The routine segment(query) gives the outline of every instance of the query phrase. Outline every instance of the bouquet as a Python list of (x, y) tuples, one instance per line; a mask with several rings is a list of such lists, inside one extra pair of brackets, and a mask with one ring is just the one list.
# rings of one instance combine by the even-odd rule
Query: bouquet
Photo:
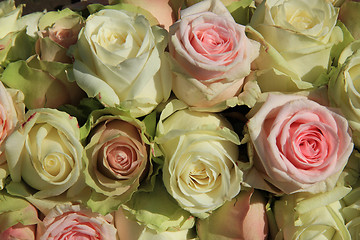
[(256, 240), (269, 239), (334, 239), (351, 240), (360, 239), (360, 153), (360, 2), (349, 0), (185, 0), (155, 1), (135, 0), (83, 1), (67, 5), (60, 9), (22, 13), (26, 7), (11, 0), (0, 1), (0, 239), (102, 239), (106, 240), (159, 239), (193, 240), (232, 239)]

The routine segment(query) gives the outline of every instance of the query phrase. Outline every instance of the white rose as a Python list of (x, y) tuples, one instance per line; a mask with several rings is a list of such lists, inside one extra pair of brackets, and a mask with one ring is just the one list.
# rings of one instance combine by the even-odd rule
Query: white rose
[(106, 106), (112, 106), (120, 105), (125, 108), (130, 110), (134, 116), (142, 116), (147, 114), (153, 110), (159, 103), (165, 100), (169, 97), (171, 89), (171, 75), (167, 58), (164, 52), (167, 42), (166, 31), (156, 26), (151, 27), (149, 23), (145, 17), (120, 10), (104, 9), (88, 17), (85, 26), (79, 35), (79, 39), (73, 50), (75, 55), (74, 70), (75, 79), (79, 86), (87, 93), (89, 97), (95, 97)]
[(202, 112), (194, 112), (184, 109), (185, 105), (179, 101), (174, 101), (169, 103), (162, 113), (155, 141), (159, 144), (163, 152), (165, 160), (163, 168), (163, 182), (169, 193), (176, 199), (180, 206), (194, 215), (201, 217), (206, 217), (208, 212), (221, 206), (225, 201), (230, 200), (238, 194), (240, 190), (240, 184), (242, 180), (242, 171), (237, 167), (236, 163), (238, 159), (238, 148), (239, 140), (237, 135), (231, 131), (231, 125), (220, 115)]

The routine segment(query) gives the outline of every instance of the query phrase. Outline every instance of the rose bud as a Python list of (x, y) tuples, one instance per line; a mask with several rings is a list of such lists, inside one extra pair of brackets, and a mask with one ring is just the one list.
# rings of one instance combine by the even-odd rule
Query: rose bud
[(47, 13), (40, 19), (39, 24), (40, 29), (36, 47), (36, 52), (39, 56), (41, 60), (48, 61), (52, 61), (66, 63), (72, 63), (71, 58), (67, 54), (67, 50), (69, 47), (77, 42), (79, 32), (84, 25), (84, 21), (80, 15), (68, 9), (65, 9), (59, 12), (54, 12), (52, 11)]

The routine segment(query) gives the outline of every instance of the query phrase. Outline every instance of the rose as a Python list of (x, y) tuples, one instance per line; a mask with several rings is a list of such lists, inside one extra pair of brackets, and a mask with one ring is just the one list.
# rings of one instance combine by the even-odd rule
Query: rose
[(207, 113), (195, 112), (186, 109), (186, 104), (176, 100), (167, 105), (161, 114), (156, 135), (155, 142), (158, 143), (164, 155), (163, 180), (165, 187), (182, 208), (197, 216), (202, 217), (207, 216), (207, 212), (211, 211), (221, 206), (225, 201), (230, 200), (237, 195), (240, 190), (240, 183), (242, 180), (242, 171), (238, 168), (236, 164), (238, 157), (238, 148), (239, 140), (237, 135), (233, 132), (230, 124), (223, 118), (220, 115)]
[(129, 109), (133, 115), (137, 117), (145, 115), (149, 113), (161, 102), (165, 100), (169, 97), (171, 89), (171, 77), (164, 50), (167, 44), (165, 30), (155, 26), (151, 27), (147, 20), (141, 15), (136, 15), (125, 11), (110, 9), (104, 9), (88, 17), (86, 24), (82, 31), (80, 32), (79, 39), (73, 50), (75, 54), (74, 73), (76, 81), (81, 88), (87, 93), (89, 97), (95, 97), (106, 106), (113, 107), (120, 104), (124, 108)]
[(304, 95), (268, 93), (249, 113), (247, 126), (250, 139), (250, 146), (254, 146), (255, 152), (252, 160), (254, 164), (252, 169), (247, 172), (244, 178), (251, 186), (272, 192), (288, 194), (301, 191), (306, 191), (314, 193), (326, 191), (333, 188), (353, 149), (353, 145), (350, 130), (346, 119), (336, 110), (319, 104)]
[(84, 25), (82, 17), (78, 14), (74, 12), (69, 9), (65, 9), (59, 12), (51, 11), (40, 18), (39, 25), (40, 32), (38, 32), (39, 36), (36, 46), (36, 51), (39, 56), (41, 60), (48, 61), (53, 61), (65, 63), (72, 63), (71, 58), (67, 54), (67, 49), (72, 45), (76, 43), (78, 39), (78, 34), (80, 30)]
[(7, 138), (14, 130), (18, 122), (22, 123), (24, 120), (25, 110), (25, 106), (23, 102), (24, 98), (23, 94), (18, 90), (5, 88), (0, 80), (0, 189), (3, 189), (4, 185), (4, 181), (8, 175), (8, 169), (4, 152), (4, 143)]
[(335, 26), (338, 15), (338, 10), (332, 5), (330, 1), (316, 0), (312, 1), (300, 0), (287, 0), (275, 1), (263, 1), (256, 9), (250, 23), (251, 27), (255, 29), (250, 36), (255, 39), (261, 42), (263, 46), (260, 51), (260, 55), (254, 63), (254, 68), (258, 70), (256, 73), (262, 91), (283, 91), (281, 92), (296, 91), (316, 87), (322, 83), (323, 74), (327, 72), (330, 59), (330, 51), (333, 45), (342, 40), (342, 33), (339, 27)]
[(103, 216), (99, 213), (95, 213), (78, 205), (58, 205), (48, 213), (38, 227), (37, 234), (37, 239), (41, 240), (54, 239), (52, 240), (69, 239), (95, 239), (112, 240), (116, 239), (116, 230), (111, 222), (112, 222), (112, 215)]
[(36, 198), (45, 198), (59, 195), (70, 189), (77, 181), (79, 177), (82, 165), (81, 160), (83, 148), (79, 140), (80, 136), (77, 120), (66, 113), (53, 109), (45, 109), (39, 109), (29, 110), (25, 115), (26, 122), (10, 135), (5, 143), (5, 154), (9, 168), (11, 178), (12, 182), (17, 183), (23, 181), (37, 191), (33, 196)]
[(328, 85), (328, 93), (330, 101), (332, 105), (341, 109), (345, 117), (346, 117), (353, 132), (353, 138), (356, 146), (360, 146), (359, 138), (360, 136), (360, 115), (359, 111), (360, 107), (359, 100), (360, 102), (359, 90), (357, 86), (357, 79), (360, 75), (359, 69), (360, 63), (360, 41), (355, 41), (343, 50), (342, 54), (340, 56), (337, 70), (333, 71)]
[(15, 239), (22, 240), (34, 240), (35, 238), (36, 225), (25, 226), (20, 223), (18, 223), (18, 224), (9, 228), (0, 234), (0, 239), (5, 240), (11, 240)]
[(207, 219), (199, 219), (197, 223), (197, 231), (199, 238), (208, 240), (215, 239), (256, 239), (258, 240), (267, 238), (268, 231), (267, 220), (265, 213), (265, 198), (258, 192), (253, 190), (251, 191), (241, 191), (238, 196), (227, 202), (222, 206), (214, 211)]
[(360, 26), (358, 21), (354, 21), (354, 19), (359, 19), (360, 15), (359, 16), (360, 8), (360, 2), (358, 1), (346, 0), (340, 7), (339, 16), (339, 20), (344, 23), (347, 28), (351, 33), (354, 38), (358, 40), (360, 39)]
[(274, 239), (297, 239), (301, 240), (314, 239), (321, 239), (348, 240), (352, 239), (345, 225), (345, 221), (340, 212), (343, 206), (340, 200), (352, 189), (345, 187), (338, 187), (333, 190), (325, 193), (319, 194), (298, 193), (284, 196), (279, 200), (275, 201), (274, 210), (274, 214), (279, 231)]
[(174, 78), (172, 90), (179, 99), (191, 106), (202, 107), (210, 107), (229, 99), (239, 94), (242, 89), (245, 77), (250, 74), (250, 64), (258, 55), (259, 47), (258, 43), (247, 38), (245, 34), (245, 27), (236, 23), (224, 5), (218, 0), (205, 0), (189, 7), (181, 11), (181, 16), (180, 20), (170, 27), (169, 34), (170, 32), (169, 52), (172, 58), (172, 63), (176, 77)]
[[(91, 115), (92, 122), (90, 124), (91, 130), (87, 138), (84, 157), (85, 167), (85, 180), (87, 184), (99, 194), (109, 197), (116, 198), (115, 206), (111, 206), (107, 202), (107, 206), (112, 209), (117, 209), (120, 204), (129, 200), (134, 192), (138, 190), (140, 183), (147, 177), (147, 173), (151, 170), (149, 151), (149, 143), (145, 135), (145, 127), (143, 123), (131, 117), (124, 112), (116, 109), (107, 108), (109, 109), (94, 111)], [(90, 206), (94, 209), (97, 206)]]
[(124, 213), (122, 209), (118, 209), (114, 214), (115, 225), (117, 230), (118, 235), (120, 239), (129, 239), (146, 240), (157, 239), (180, 240), (188, 240), (191, 233), (191, 230), (188, 229), (176, 231), (171, 231), (157, 232), (149, 228), (144, 225), (141, 225), (137, 222), (127, 217)]

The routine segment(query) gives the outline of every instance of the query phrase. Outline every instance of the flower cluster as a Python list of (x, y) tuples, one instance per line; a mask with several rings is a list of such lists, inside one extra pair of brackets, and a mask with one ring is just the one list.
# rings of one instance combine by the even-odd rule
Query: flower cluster
[(0, 239), (44, 240), (49, 239), (103, 239), (107, 240), (158, 239), (194, 240), (239, 239), (249, 240), (282, 239), (358, 239), (360, 230), (360, 152), (360, 2), (349, 0), (169, 0), (148, 1), (144, 0), (110, 1), (82, 1), (57, 10), (37, 11), (22, 15), (25, 6), (12, 0), (0, 1)]

